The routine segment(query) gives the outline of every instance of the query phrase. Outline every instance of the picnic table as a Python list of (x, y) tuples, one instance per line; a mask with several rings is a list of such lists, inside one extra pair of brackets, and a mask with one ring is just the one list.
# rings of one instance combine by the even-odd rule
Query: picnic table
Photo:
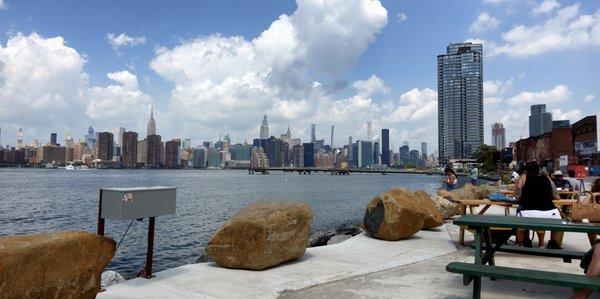
[[(480, 298), (481, 290), (481, 277), (499, 278), (519, 281), (541, 283), (578, 288), (586, 288), (600, 290), (600, 278), (589, 278), (584, 275), (505, 267), (495, 266), (494, 253), (502, 250), (511, 234), (507, 234), (505, 239), (499, 240), (493, 246), (490, 232), (490, 228), (506, 228), (514, 231), (518, 229), (537, 230), (544, 230), (594, 234), (600, 233), (600, 225), (585, 223), (575, 223), (560, 219), (536, 218), (494, 215), (465, 215), (453, 221), (455, 225), (465, 226), (474, 231), (475, 235), (475, 256), (473, 264), (453, 262), (447, 265), (447, 271), (463, 274), (463, 282), (466, 286), (473, 280), (473, 298)], [(508, 246), (508, 252), (559, 258), (570, 262), (571, 259), (579, 259), (583, 256), (583, 252), (577, 252), (539, 248), (531, 248)]]
[[(460, 207), (461, 216), (467, 214), (467, 207), (470, 214), (475, 214), (482, 215), (486, 213), (490, 207), (495, 206), (499, 206), (504, 208), (504, 215), (506, 216), (510, 215), (510, 208), (514, 208), (518, 207), (518, 202), (494, 201), (487, 199), (462, 199), (457, 201)], [(555, 200), (553, 201), (556, 206), (561, 211), (564, 206), (569, 208), (577, 201), (570, 199), (562, 199), (560, 200)], [(460, 226), (459, 239), (459, 243), (464, 246), (464, 239), (466, 227), (464, 226)], [(483, 206), (476, 214), (474, 208), (475, 208), (481, 206)]]

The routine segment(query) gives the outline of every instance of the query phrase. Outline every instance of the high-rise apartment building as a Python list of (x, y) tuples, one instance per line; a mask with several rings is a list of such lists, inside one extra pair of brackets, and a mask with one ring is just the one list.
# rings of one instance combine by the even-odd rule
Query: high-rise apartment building
[(483, 123), (483, 61), (482, 44), (466, 42), (451, 44), (447, 47), (447, 53), (437, 57), (438, 73), (438, 137), (440, 161), (447, 161), (451, 159), (469, 158), (483, 143), (484, 134)]
[(156, 135), (156, 123), (153, 117), (153, 105), (151, 108), (151, 113), (149, 121), (147, 127), (147, 136), (152, 135)]
[(103, 161), (111, 161), (113, 157), (113, 155), (114, 137), (112, 133), (108, 132), (100, 132), (98, 135), (98, 143), (97, 158)]
[(155, 168), (159, 167), (161, 158), (161, 135), (148, 135), (146, 139), (146, 167), (151, 168)]
[(122, 152), (121, 159), (122, 166), (126, 168), (134, 168), (137, 162), (138, 142), (138, 134), (135, 132), (128, 131), (122, 133), (121, 142), (121, 148)]
[(314, 143), (303, 143), (303, 166), (306, 167), (314, 167), (314, 158), (315, 148)]
[(137, 163), (139, 164), (146, 165), (147, 161), (147, 140), (145, 139), (141, 140), (139, 140), (137, 144)]
[(181, 143), (180, 139), (174, 139), (165, 143), (165, 167), (168, 168), (175, 168), (179, 167), (180, 163), (179, 162), (179, 149), (181, 145)]
[(496, 147), (499, 151), (506, 147), (506, 136), (505, 129), (502, 123), (494, 123), (492, 126), (492, 145)]
[(311, 143), (315, 143), (316, 141), (316, 127), (314, 123), (312, 123), (310, 128), (311, 138)]
[(57, 133), (51, 133), (50, 140), (50, 144), (51, 146), (55, 146), (59, 145), (57, 143)]
[(421, 159), (426, 160), (427, 160), (427, 142), (421, 142)]
[(260, 138), (261, 140), (265, 140), (269, 138), (269, 130), (267, 117), (266, 113), (263, 118), (262, 123), (260, 129)]
[(389, 129), (382, 129), (381, 132), (381, 164), (384, 165), (391, 166), (390, 161), (390, 157), (389, 136)]
[(531, 115), (529, 117), (529, 136), (532, 137), (541, 135), (552, 131), (552, 114), (546, 111), (546, 104), (539, 104), (537, 105), (533, 105), (530, 107), (531, 111)]

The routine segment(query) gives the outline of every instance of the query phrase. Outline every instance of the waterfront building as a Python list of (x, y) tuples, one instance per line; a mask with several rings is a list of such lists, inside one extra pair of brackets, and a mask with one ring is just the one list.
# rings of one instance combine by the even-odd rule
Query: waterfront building
[(238, 144), (231, 145), (229, 149), (231, 157), (231, 160), (240, 161), (249, 161), (251, 160), (251, 156), (252, 146), (238, 143)]
[(573, 136), (571, 128), (557, 128), (548, 133), (519, 140), (516, 143), (516, 147), (515, 152), (517, 161), (536, 161), (541, 167), (545, 167), (549, 171), (558, 169), (560, 156), (566, 155), (571, 157), (573, 154)]
[(348, 165), (351, 167), (355, 167), (356, 165), (354, 157), (354, 147), (353, 140), (352, 136), (349, 136), (348, 143), (348, 154), (347, 152), (348, 160)]
[(311, 143), (315, 143), (316, 141), (316, 125), (313, 123), (312, 122), (310, 128), (310, 132), (311, 136), (310, 137)]
[(262, 147), (253, 147), (252, 149), (250, 165), (253, 168), (265, 168), (269, 167), (269, 160)]
[(161, 156), (161, 150), (162, 152), (161, 145), (162, 145), (161, 140), (161, 135), (148, 135), (146, 139), (146, 157), (145, 166), (149, 168), (158, 168), (160, 164)]
[(73, 161), (83, 161), (82, 157), (86, 154), (91, 154), (92, 151), (88, 148), (87, 144), (84, 140), (74, 144), (73, 147)]
[(156, 123), (153, 117), (153, 106), (151, 106), (151, 113), (149, 121), (147, 125), (147, 136), (154, 135), (156, 135)]
[(113, 155), (114, 137), (112, 133), (108, 132), (100, 132), (98, 135), (98, 149), (97, 158), (101, 160), (102, 161), (111, 161), (113, 157)]
[(88, 129), (88, 133), (85, 137), (86, 141), (87, 141), (87, 145), (90, 150), (95, 150), (95, 141), (96, 141), (94, 128), (90, 126)]
[(199, 147), (192, 150), (194, 151), (192, 160), (193, 162), (193, 168), (206, 168), (206, 148), (203, 147)]
[(58, 146), (57, 139), (57, 133), (51, 133), (50, 138), (50, 145), (53, 146)]
[(118, 141), (118, 146), (122, 147), (123, 145), (123, 134), (125, 133), (126, 129), (124, 127), (120, 127), (118, 133), (118, 138), (117, 143)]
[(373, 165), (373, 143), (369, 141), (358, 140), (354, 145), (353, 152), (353, 156), (354, 154), (353, 160), (358, 168), (365, 168), (369, 167)]
[(399, 161), (400, 165), (403, 165), (409, 163), (410, 159), (410, 149), (408, 145), (404, 145), (399, 148)]
[(231, 160), (230, 146), (229, 148), (230, 142), (229, 136), (228, 133), (225, 137), (225, 139), (222, 150), (221, 151), (222, 156), (221, 159), (221, 167), (228, 167)]
[(306, 167), (314, 167), (315, 164), (314, 161), (315, 148), (314, 143), (303, 143), (303, 166)]
[(165, 145), (165, 162), (164, 164), (166, 168), (177, 168), (180, 166), (179, 159), (179, 151), (180, 143), (181, 143), (180, 139), (173, 139), (171, 140), (166, 142)]
[(570, 120), (553, 120), (552, 123), (552, 128), (569, 128), (571, 127)]
[(421, 142), (421, 159), (423, 160), (427, 160), (427, 142)]
[(67, 132), (67, 134), (65, 138), (65, 147), (68, 148), (73, 148), (74, 146), (74, 142), (73, 138), (71, 134), (71, 132)]
[(373, 144), (373, 164), (377, 165), (381, 165), (381, 157), (379, 141), (375, 141)]
[(140, 139), (137, 143), (137, 164), (144, 165), (146, 165), (147, 161), (147, 140), (145, 139), (141, 140)]
[(122, 149), (121, 162), (123, 167), (127, 168), (131, 168), (135, 167), (137, 163), (138, 143), (138, 134), (135, 132), (128, 131), (122, 133), (121, 140), (122, 144), (121, 145)]
[(389, 134), (389, 129), (382, 129), (381, 132), (381, 142), (382, 140), (381, 147), (381, 164), (384, 165), (391, 166), (390, 161), (390, 155)]
[[(597, 127), (597, 123), (598, 119), (596, 115), (589, 115), (574, 123), (571, 127), (573, 143), (573, 153), (578, 159), (578, 164), (582, 165), (591, 166), (600, 165), (600, 155), (598, 152), (598, 142), (597, 138), (598, 134)], [(598, 176), (598, 172), (594, 172), (594, 175)]]
[(552, 131), (552, 114), (546, 111), (546, 104), (539, 104), (537, 105), (533, 105), (530, 107), (531, 111), (531, 115), (529, 117), (529, 136), (532, 137), (539, 136), (543, 134), (548, 133)]
[(438, 73), (438, 130), (439, 156), (441, 161), (447, 161), (451, 159), (462, 159), (469, 158), (483, 143), (484, 136), (483, 123), (483, 61), (482, 44), (466, 42), (451, 44), (447, 47), (446, 54), (438, 55), (437, 59)]
[(293, 145), (292, 148), (292, 163), (293, 167), (303, 167), (304, 165), (304, 152), (303, 145)]
[(281, 140), (271, 136), (266, 143), (265, 151), (269, 160), (269, 166), (274, 167), (281, 167), (287, 165), (288, 148), (285, 143)]
[(37, 151), (37, 159), (39, 163), (44, 164), (50, 163), (61, 164), (65, 164), (66, 152), (66, 148), (61, 146), (54, 146), (48, 145), (43, 147)]
[(409, 157), (410, 163), (416, 166), (420, 166), (421, 164), (421, 156), (419, 151), (417, 150), (411, 150), (409, 153)]
[(24, 134), (22, 128), (19, 128), (16, 135), (17, 139), (17, 144), (16, 149), (21, 149), (23, 146), (23, 142)]
[(260, 129), (260, 138), (261, 140), (265, 140), (269, 138), (269, 130), (267, 117), (266, 113), (263, 118), (262, 123)]
[(327, 153), (323, 151), (320, 151), (315, 154), (314, 162), (316, 167), (332, 169), (334, 165), (334, 160), (335, 156), (334, 153), (330, 152)]
[(301, 138), (293, 138), (291, 144), (292, 145), (302, 145), (302, 141)]
[(208, 148), (207, 151), (207, 167), (212, 168), (219, 168), (221, 165), (221, 152), (219, 149), (213, 148)]
[(492, 145), (498, 149), (499, 150), (501, 150), (506, 147), (506, 136), (505, 129), (502, 123), (494, 123), (492, 126)]

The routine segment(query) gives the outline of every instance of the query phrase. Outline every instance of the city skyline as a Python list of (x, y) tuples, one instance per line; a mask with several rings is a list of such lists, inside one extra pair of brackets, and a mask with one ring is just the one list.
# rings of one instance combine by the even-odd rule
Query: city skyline
[[(399, 140), (429, 143), (431, 153), (437, 148), (435, 58), (448, 44), (469, 40), (483, 43), (485, 64), (484, 91), (484, 129), (496, 122), (505, 123), (507, 142), (517, 140), (528, 125), (521, 115), (527, 115), (530, 104), (546, 104), (555, 119), (575, 121), (598, 110), (599, 63), (596, 59), (600, 37), (596, 34), (600, 16), (597, 3), (569, 1), (528, 1), (524, 3), (509, 1), (399, 3), (391, 1), (347, 1), (326, 5), (310, 0), (243, 3), (224, 1), (218, 4), (182, 1), (177, 5), (158, 4), (149, 6), (134, 2), (90, 10), (84, 4), (5, 1), (0, 13), (0, 26), (6, 33), (0, 37), (2, 74), (0, 84), (0, 125), (3, 144), (14, 142), (16, 132), (22, 127), (25, 140), (44, 139), (52, 131), (64, 137), (69, 131), (78, 139), (89, 126), (117, 135), (119, 126), (140, 133), (145, 132), (147, 116), (154, 105), (158, 134), (195, 140), (217, 140), (218, 133), (227, 131), (234, 140), (249, 140), (260, 131), (260, 116), (268, 113), (271, 135), (279, 136), (290, 126), (294, 136), (308, 141), (310, 124), (315, 123), (318, 138), (329, 140), (331, 124), (336, 127), (334, 144), (345, 144), (349, 135), (361, 140), (367, 133), (367, 122), (371, 121), (373, 132), (389, 127), (392, 142), (397, 148)], [(150, 14), (159, 11), (166, 17), (178, 15), (177, 22), (154, 22), (157, 18), (140, 16), (133, 23), (129, 20), (131, 8), (139, 8)], [(200, 53), (226, 53), (219, 45), (234, 49), (232, 56), (204, 60)], [(338, 47), (348, 40), (336, 33), (335, 28), (343, 28), (352, 34), (353, 47)], [(332, 7), (355, 16), (350, 21), (334, 14)], [(310, 20), (331, 17), (331, 24), (313, 24)], [(58, 24), (46, 18), (48, 14), (61, 16), (65, 21)], [(484, 143), (491, 144), (491, 133), (486, 128)], [(441, 18), (423, 18), (425, 12), (436, 14)], [(110, 24), (105, 21), (104, 15), (115, 15)], [(90, 22), (80, 23), (74, 16), (86, 18)], [(546, 72), (549, 67), (564, 70), (560, 72)], [(257, 60), (249, 60), (247, 55), (254, 55)], [(442, 21), (451, 17), (458, 22)]]

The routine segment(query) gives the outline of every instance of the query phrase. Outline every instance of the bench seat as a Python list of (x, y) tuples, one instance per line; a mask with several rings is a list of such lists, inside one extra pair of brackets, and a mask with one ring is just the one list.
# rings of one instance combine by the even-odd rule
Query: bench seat
[(468, 285), (474, 277), (488, 277), (509, 280), (554, 285), (559, 286), (570, 287), (576, 289), (591, 289), (600, 290), (600, 278), (592, 278), (579, 274), (573, 274), (538, 270), (522, 269), (498, 266), (481, 265), (469, 263), (452, 262), (447, 265), (446, 270), (453, 273), (463, 274), (463, 281), (465, 285)]
[[(586, 252), (568, 250), (562, 249), (561, 250), (541, 248), (531, 247), (526, 247), (510, 245), (502, 245), (496, 252), (502, 252), (541, 256), (547, 257), (562, 258), (564, 262), (570, 263), (573, 259), (577, 260), (581, 260)], [(474, 249), (476, 247), (473, 245), (469, 246)]]

